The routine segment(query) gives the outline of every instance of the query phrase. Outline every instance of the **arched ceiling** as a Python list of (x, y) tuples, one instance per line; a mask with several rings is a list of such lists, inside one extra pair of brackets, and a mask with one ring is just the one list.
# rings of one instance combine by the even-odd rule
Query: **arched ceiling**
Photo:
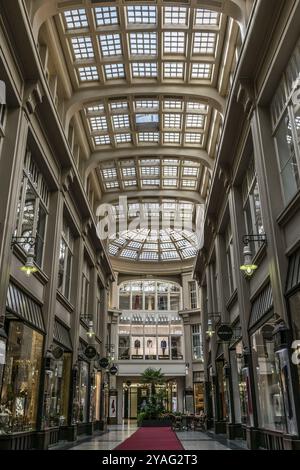
[[(238, 42), (243, 35), (245, 0), (184, 0), (180, 1), (150, 0), (141, 2), (128, 0), (102, 1), (87, 0), (75, 1), (64, 0), (58, 1), (36, 0), (33, 12), (33, 30), (37, 39), (41, 26), (47, 21), (52, 21), (63, 53), (71, 91), (64, 103), (64, 125), (68, 135), (75, 115), (82, 125), (91, 152), (85, 163), (86, 178), (94, 171), (102, 192), (102, 202), (110, 203), (120, 196), (144, 198), (151, 197), (179, 198), (196, 203), (204, 203), (219, 144), (230, 82), (237, 60)], [(159, 253), (158, 260), (163, 259)], [(185, 259), (179, 254), (179, 259)]]

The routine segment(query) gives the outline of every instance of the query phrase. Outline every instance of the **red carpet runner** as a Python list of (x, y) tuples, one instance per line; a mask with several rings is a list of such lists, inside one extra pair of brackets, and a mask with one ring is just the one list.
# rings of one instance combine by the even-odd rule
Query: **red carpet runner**
[(174, 431), (169, 427), (145, 427), (139, 429), (131, 436), (113, 450), (184, 450), (184, 449)]

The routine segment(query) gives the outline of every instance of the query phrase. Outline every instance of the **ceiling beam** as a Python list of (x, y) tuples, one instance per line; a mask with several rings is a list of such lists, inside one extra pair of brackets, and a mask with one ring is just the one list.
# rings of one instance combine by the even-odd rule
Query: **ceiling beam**
[(195, 99), (201, 100), (217, 110), (224, 116), (226, 104), (226, 100), (220, 95), (216, 89), (208, 86), (192, 85), (184, 85), (180, 84), (176, 85), (164, 84), (160, 85), (154, 84), (126, 85), (113, 86), (115, 85), (93, 86), (76, 91), (69, 100), (65, 102), (65, 130), (68, 131), (69, 125), (72, 117), (84, 107), (88, 103), (95, 102), (103, 98), (111, 98), (123, 96), (156, 96), (161, 95), (184, 96)]
[(206, 202), (197, 191), (188, 191), (176, 189), (171, 190), (161, 189), (149, 189), (147, 190), (141, 190), (139, 191), (135, 190), (111, 192), (103, 194), (101, 200), (101, 204), (109, 204), (115, 202), (117, 202), (120, 197), (125, 197), (136, 200), (138, 199), (153, 198), (157, 199), (168, 198), (179, 200), (185, 200), (198, 203), (199, 204), (203, 204)]
[(137, 156), (140, 157), (158, 156), (165, 157), (173, 157), (185, 159), (191, 159), (199, 162), (209, 169), (212, 169), (213, 165), (213, 161), (205, 150), (193, 148), (171, 147), (157, 147), (159, 146), (151, 147), (142, 147), (137, 148), (110, 149), (92, 153), (90, 157), (86, 162), (86, 176), (94, 169), (98, 166), (100, 162), (113, 161), (119, 159), (130, 159)]

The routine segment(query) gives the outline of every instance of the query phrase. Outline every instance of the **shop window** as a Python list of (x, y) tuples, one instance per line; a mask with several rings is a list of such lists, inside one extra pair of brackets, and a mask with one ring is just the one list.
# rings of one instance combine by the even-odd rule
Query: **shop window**
[(119, 308), (122, 310), (130, 310), (130, 293), (126, 293), (124, 294), (120, 294), (119, 299)]
[(145, 359), (148, 360), (156, 360), (157, 352), (157, 338), (154, 336), (150, 337), (145, 336)]
[[(300, 291), (299, 291), (289, 298), (289, 302), (293, 332), (293, 336), (296, 341), (300, 341), (300, 314), (299, 316), (300, 308)], [(300, 391), (300, 367), (299, 360), (297, 366), (298, 371), (299, 389)]]
[(236, 284), (236, 277), (234, 260), (233, 245), (233, 238), (232, 234), (231, 225), (229, 224), (226, 231), (226, 250), (227, 266), (228, 276), (229, 290), (230, 296), (233, 294), (236, 289), (237, 285)]
[(286, 424), (283, 400), (280, 382), (280, 377), (277, 368), (275, 353), (275, 348), (273, 335), (274, 321), (271, 320), (254, 333), (251, 337), (253, 364), (254, 375), (256, 388), (259, 426), (264, 429), (284, 432), (286, 429)]
[(162, 360), (167, 359), (169, 359), (169, 337), (167, 336), (159, 336), (158, 339), (158, 359)]
[[(247, 234), (264, 234), (264, 230), (262, 218), (261, 207), (260, 195), (256, 173), (254, 164), (254, 160), (252, 159), (249, 165), (243, 184), (243, 202), (245, 223)], [(256, 254), (260, 247), (262, 242), (251, 242), (250, 246), (253, 255)]]
[(84, 361), (79, 361), (78, 379), (76, 389), (76, 396), (74, 402), (74, 414), (75, 422), (87, 422), (88, 414), (88, 406), (89, 384), (89, 364)]
[(143, 306), (143, 299), (142, 295), (136, 294), (137, 295), (133, 295), (132, 300), (132, 309), (135, 310), (142, 310)]
[(72, 270), (73, 254), (74, 240), (70, 228), (64, 218), (63, 224), (62, 237), (61, 236), (59, 259), (58, 284), (58, 289), (69, 301), (70, 297), (71, 284)]
[(193, 359), (196, 360), (203, 360), (203, 350), (202, 345), (201, 328), (201, 324), (191, 325), (192, 333), (192, 343)]
[(44, 406), (44, 427), (48, 427), (62, 425), (66, 425), (68, 416), (69, 393), (70, 389), (71, 357), (71, 353), (67, 353), (65, 352), (61, 359), (55, 361), (52, 370), (46, 371), (45, 383)]
[(145, 310), (149, 310), (151, 311), (155, 309), (155, 294), (145, 294)]
[(189, 289), (190, 307), (191, 309), (195, 309), (198, 308), (197, 289), (197, 285), (195, 281), (190, 281), (189, 284)]
[(132, 336), (131, 339), (131, 355), (132, 359), (143, 359), (144, 357), (144, 346), (143, 348), (144, 338), (141, 336)]
[(171, 358), (174, 360), (181, 360), (183, 359), (182, 346), (182, 340), (181, 336), (172, 336), (171, 339)]
[[(42, 174), (39, 170), (31, 155), (30, 151), (28, 151), (25, 158), (23, 174), (17, 211), (17, 220), (15, 232), (15, 237), (36, 238), (35, 253), (35, 261), (37, 265), (41, 267), (42, 265), (45, 237), (46, 223), (48, 210), (49, 192), (45, 181)], [(30, 244), (22, 244), (22, 248), (27, 252), (31, 249)]]
[(130, 337), (129, 335), (127, 336), (119, 336), (119, 350), (118, 348), (119, 354), (119, 360), (129, 360), (130, 358)]
[(162, 311), (164, 310), (168, 310), (168, 295), (166, 294), (160, 295), (159, 293), (158, 298), (158, 310)]
[(295, 100), (294, 97), (300, 74), (300, 43), (299, 41), (292, 56), (271, 104), (271, 114), (273, 129), (273, 135), (275, 140), (279, 170), (285, 202), (288, 204), (298, 191), (300, 187), (300, 107), (299, 100)]
[(195, 378), (195, 375), (194, 378), (194, 382), (193, 386), (194, 390), (194, 406), (195, 410), (194, 410), (196, 415), (200, 415), (201, 412), (204, 411), (204, 387), (203, 383), (200, 382), (200, 378)]
[(243, 343), (239, 342), (234, 349), (230, 351), (231, 370), (231, 375), (233, 391), (234, 406), (235, 420), (236, 423), (249, 424), (249, 419), (247, 411), (248, 402), (247, 393), (247, 385), (245, 379), (245, 375), (243, 371), (244, 367), (243, 360)]
[(39, 333), (21, 322), (11, 321), (9, 327), (7, 350), (7, 357), (4, 371), (1, 395), (1, 428), (0, 433), (28, 431), (34, 430), (36, 426), (37, 413), (43, 344), (43, 336)]

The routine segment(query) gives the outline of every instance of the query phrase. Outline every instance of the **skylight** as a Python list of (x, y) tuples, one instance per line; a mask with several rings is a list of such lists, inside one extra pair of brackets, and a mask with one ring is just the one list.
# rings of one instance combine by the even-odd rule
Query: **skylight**
[(144, 5), (142, 6), (128, 6), (127, 9), (127, 20), (129, 24), (155, 24), (156, 22), (156, 6), (150, 6)]
[(87, 28), (88, 26), (88, 22), (86, 13), (85, 9), (74, 9), (76, 10), (66, 11), (64, 13), (67, 29), (76, 29)]
[(185, 34), (184, 32), (168, 31), (164, 33), (164, 53), (167, 54), (169, 53), (174, 54), (184, 54), (185, 50)]
[(193, 53), (196, 54), (214, 54), (215, 52), (216, 40), (216, 33), (210, 32), (196, 32), (194, 35)]
[(130, 133), (125, 133), (121, 134), (116, 134), (115, 136), (115, 140), (117, 144), (126, 143), (130, 143), (132, 141), (132, 137)]
[(156, 132), (140, 132), (138, 135), (139, 142), (158, 142), (159, 136), (160, 135)]
[(89, 59), (94, 57), (94, 54), (92, 42), (90, 36), (85, 36), (87, 37), (75, 37), (71, 39), (74, 55), (75, 59)]
[(122, 55), (121, 40), (120, 34), (107, 34), (105, 35), (100, 35), (99, 38), (101, 50), (102, 55), (105, 57), (109, 56)]
[(147, 62), (133, 62), (131, 68), (132, 66), (132, 75), (135, 79), (136, 78), (157, 77), (157, 63)]
[(188, 11), (186, 7), (181, 7), (171, 6), (169, 7), (164, 7), (164, 22), (167, 26), (167, 24), (178, 25), (178, 24), (183, 25), (187, 24), (187, 13)]
[(204, 126), (205, 119), (203, 115), (201, 114), (187, 114), (186, 119), (186, 127), (189, 128), (201, 128), (201, 130)]
[(95, 136), (94, 139), (95, 145), (105, 145), (110, 144), (110, 136), (108, 135), (104, 135), (100, 136)]
[(89, 118), (92, 131), (107, 130), (107, 121), (105, 116), (98, 116), (96, 117), (91, 117), (90, 120)]
[(109, 80), (109, 79), (124, 78), (125, 76), (124, 65), (122, 64), (116, 63), (118, 64), (109, 64), (105, 65), (105, 71), (106, 79)]
[(196, 17), (195, 24), (198, 25), (212, 25), (217, 26), (219, 23), (219, 13), (212, 11), (204, 9), (197, 9), (196, 12)]
[(176, 132), (165, 132), (164, 135), (164, 143), (180, 143), (180, 138), (181, 134)]
[(96, 22), (97, 26), (104, 26), (109, 25), (118, 24), (118, 17), (117, 8), (115, 7), (97, 7), (95, 8), (95, 12)]
[(181, 114), (176, 114), (174, 113), (170, 114), (166, 114), (165, 112), (164, 117), (164, 127), (167, 128), (181, 128)]
[(80, 81), (94, 81), (99, 79), (97, 67), (95, 66), (89, 66), (85, 67), (79, 67), (78, 69)]
[(130, 36), (130, 51), (132, 55), (151, 55), (155, 56), (157, 53), (157, 36), (156, 32), (140, 32), (138, 33), (130, 33), (129, 38)]
[(182, 62), (165, 62), (164, 65), (164, 78), (174, 78), (183, 79), (184, 69), (184, 63)]
[(115, 129), (124, 128), (128, 128), (130, 124), (129, 117), (129, 115), (125, 114), (121, 115), (113, 115), (112, 120), (113, 118), (113, 124)]
[(193, 63), (192, 66), (191, 78), (194, 79), (211, 79), (212, 73), (212, 64), (208, 63)]

